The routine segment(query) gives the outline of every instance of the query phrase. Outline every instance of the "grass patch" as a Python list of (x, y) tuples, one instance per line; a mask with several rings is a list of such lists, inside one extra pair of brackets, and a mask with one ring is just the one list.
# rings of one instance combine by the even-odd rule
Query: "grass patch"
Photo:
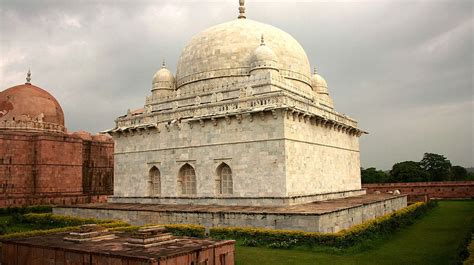
[(311, 249), (299, 248), (288, 250), (257, 247), (249, 247), (240, 245), (236, 246), (236, 264), (249, 265), (256, 264), (260, 265), (297, 264), (407, 264), (415, 265), (420, 264), (462, 264), (460, 253), (465, 242), (466, 235), (470, 234), (473, 228), (474, 212), (474, 201), (439, 201), (439, 206), (431, 210), (423, 217), (412, 225), (400, 229), (389, 236), (376, 237), (349, 248), (344, 249), (317, 247)]

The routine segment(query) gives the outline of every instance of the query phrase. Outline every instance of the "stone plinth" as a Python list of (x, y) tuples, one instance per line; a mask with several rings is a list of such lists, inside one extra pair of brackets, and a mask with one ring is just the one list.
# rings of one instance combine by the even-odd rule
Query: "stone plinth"
[(311, 232), (336, 232), (378, 217), (385, 215), (406, 207), (407, 203), (406, 195), (378, 194), (360, 196), (288, 206), (259, 206), (228, 206), (206, 205), (165, 205), (143, 204), (124, 204), (116, 203), (94, 204), (65, 207), (57, 207), (53, 209), (53, 214), (68, 215), (90, 218), (119, 219), (135, 225), (156, 224), (198, 224), (203, 225), (207, 228), (225, 226), (248, 226), (264, 228), (299, 230)]

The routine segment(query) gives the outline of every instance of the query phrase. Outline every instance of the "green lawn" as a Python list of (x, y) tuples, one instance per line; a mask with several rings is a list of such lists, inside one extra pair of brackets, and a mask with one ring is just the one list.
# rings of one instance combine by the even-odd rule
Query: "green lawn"
[(299, 265), (310, 264), (399, 264), (405, 265), (426, 264), (437, 264), (444, 265), (457, 263), (459, 250), (463, 243), (463, 239), (468, 235), (474, 221), (474, 200), (468, 201), (439, 201), (439, 207), (433, 209), (425, 216), (412, 225), (401, 230), (389, 237), (376, 240), (347, 250), (339, 251), (333, 249), (319, 250), (281, 250), (240, 246), (236, 246), (236, 264), (247, 265), (262, 265), (295, 264)]

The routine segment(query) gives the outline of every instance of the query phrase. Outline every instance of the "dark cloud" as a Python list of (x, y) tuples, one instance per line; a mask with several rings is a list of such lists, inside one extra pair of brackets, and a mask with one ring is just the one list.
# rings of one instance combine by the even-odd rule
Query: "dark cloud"
[[(472, 1), (356, 1), (334, 2), (247, 1), (247, 13), (250, 18), (279, 27), (294, 36), (304, 47), (312, 64), (316, 64), (320, 72), (327, 80), (338, 111), (348, 114), (358, 120), (361, 127), (371, 133), (361, 138), (362, 164), (387, 169), (398, 160), (420, 160), (424, 152), (435, 152), (444, 154), (456, 164), (472, 167), (474, 161), (473, 104), (473, 28)], [(95, 132), (114, 126), (113, 120), (130, 108), (142, 106), (151, 86), (151, 79), (164, 57), (170, 69), (175, 69), (181, 49), (193, 35), (212, 25), (237, 18), (237, 1), (52, 1), (6, 1), (0, 1), (0, 88), (6, 88), (23, 82), (27, 69), (32, 68), (34, 83), (48, 90), (58, 98), (64, 109), (69, 130), (86, 130)]]

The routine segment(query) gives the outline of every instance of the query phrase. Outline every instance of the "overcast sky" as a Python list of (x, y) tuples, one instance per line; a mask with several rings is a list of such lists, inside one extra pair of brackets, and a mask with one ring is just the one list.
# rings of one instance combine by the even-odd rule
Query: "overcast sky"
[[(453, 163), (468, 167), (474, 165), (473, 68), (473, 1), (343, 1), (339, 2), (293, 1), (258, 1), (246, 0), (247, 17), (279, 27), (296, 38), (304, 48), (312, 65), (317, 65), (319, 71), (326, 79), (337, 110), (357, 119), (361, 128), (371, 133), (361, 138), (361, 166), (388, 169), (397, 161), (420, 160), (426, 151), (446, 155)], [(234, 19), (238, 16), (238, 0), (212, 1), (78, 1), (0, 0), (0, 90), (25, 82), (25, 74), (31, 67), (33, 83), (49, 91), (59, 100), (65, 113), (66, 125), (70, 131), (81, 130), (96, 132), (113, 127), (115, 117), (126, 113), (126, 109), (142, 107), (146, 95), (150, 94), (152, 76), (160, 67), (163, 57), (174, 73), (180, 52), (191, 37), (210, 26)]]

